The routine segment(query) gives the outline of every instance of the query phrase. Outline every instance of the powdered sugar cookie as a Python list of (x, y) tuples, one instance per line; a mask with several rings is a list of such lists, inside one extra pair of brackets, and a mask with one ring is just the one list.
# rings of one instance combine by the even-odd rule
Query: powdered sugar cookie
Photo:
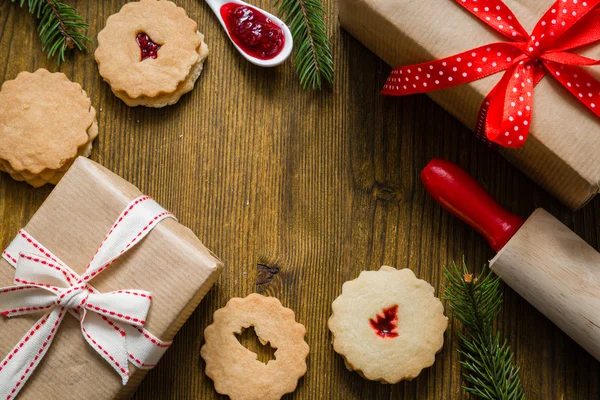
[(188, 17), (184, 9), (169, 1), (143, 0), (125, 4), (118, 13), (109, 17), (105, 27), (98, 35), (98, 47), (95, 54), (100, 74), (111, 87), (114, 94), (130, 106), (161, 107), (176, 103), (182, 95), (192, 90), (203, 68), (204, 61), (208, 54), (208, 48), (204, 41), (204, 36), (197, 31), (197, 23)]
[(435, 354), (443, 347), (443, 336), (448, 324), (441, 301), (434, 296), (434, 288), (425, 281), (417, 279), (410, 269), (397, 270), (383, 265), (379, 271), (363, 271), (358, 278), (343, 284), (342, 293), (332, 304), (333, 313), (328, 322), (329, 328), (332, 333), (334, 350), (343, 356), (349, 369), (355, 370), (365, 378), (386, 383), (395, 383), (418, 376), (422, 369), (431, 366), (435, 360)]
[[(283, 395), (294, 391), (298, 381), (306, 372), (306, 358), (309, 352), (309, 347), (304, 338), (306, 331), (303, 325), (296, 322), (294, 312), (282, 306), (278, 299), (257, 294), (252, 294), (244, 298), (232, 298), (225, 307), (214, 312), (214, 322), (204, 331), (205, 343), (201, 350), (201, 355), (206, 363), (206, 373), (213, 381), (217, 392), (228, 396), (234, 400), (279, 400)], [(270, 343), (275, 350), (275, 359), (265, 364), (257, 359), (257, 355), (241, 345), (235, 335), (252, 326), (262, 344)]]

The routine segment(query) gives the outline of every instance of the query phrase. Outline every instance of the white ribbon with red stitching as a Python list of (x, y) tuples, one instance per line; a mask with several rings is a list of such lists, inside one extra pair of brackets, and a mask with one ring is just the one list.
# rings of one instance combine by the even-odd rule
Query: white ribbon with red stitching
[(25, 231), (22, 229), (2, 255), (15, 269), (15, 286), (0, 288), (0, 312), (6, 317), (42, 312), (46, 312), (0, 363), (0, 399), (12, 400), (19, 392), (47, 352), (67, 311), (79, 320), (83, 337), (115, 370), (121, 377), (124, 386), (129, 378), (128, 360), (138, 368), (148, 369), (153, 367), (172, 343), (160, 340), (143, 328), (152, 298), (149, 292), (138, 290), (122, 290), (101, 294), (88, 283), (107, 268), (121, 255), (135, 246), (164, 218), (175, 218), (147, 195), (132, 201), (118, 218), (88, 265), (82, 277), (77, 274)]

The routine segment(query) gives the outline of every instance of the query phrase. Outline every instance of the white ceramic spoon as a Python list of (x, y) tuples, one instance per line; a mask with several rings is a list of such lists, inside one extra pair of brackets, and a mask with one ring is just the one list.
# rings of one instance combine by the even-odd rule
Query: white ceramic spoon
[[(229, 38), (239, 52), (250, 62), (256, 65), (264, 67), (272, 67), (280, 64), (286, 60), (290, 56), (293, 46), (293, 39), (290, 31), (286, 24), (277, 17), (257, 7), (240, 0), (206, 0), (206, 2), (210, 7), (219, 20), (222, 26), (227, 33)], [(270, 19), (281, 28), (285, 36), (284, 47), (275, 57), (267, 60), (260, 59), (247, 54), (243, 49), (238, 46), (232, 38), (226, 25), (221, 15), (220, 10), (223, 5), (229, 3), (233, 3), (250, 7), (259, 11)]]

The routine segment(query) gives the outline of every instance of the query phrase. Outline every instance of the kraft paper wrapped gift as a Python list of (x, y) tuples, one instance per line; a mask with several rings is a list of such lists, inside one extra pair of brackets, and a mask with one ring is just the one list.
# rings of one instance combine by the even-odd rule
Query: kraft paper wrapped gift
[[(552, 77), (547, 75), (535, 88), (533, 113), (530, 133), (525, 145), (518, 149), (500, 148), (501, 154), (569, 207), (576, 209), (583, 206), (598, 192), (600, 184), (600, 120)], [(339, 0), (339, 17), (342, 27), (391, 66), (395, 67), (431, 61), (492, 43), (506, 40), (452, 0)], [(453, 88), (430, 92), (429, 96), (472, 130), (476, 127), (478, 112), (485, 97), (501, 77), (502, 72), (489, 77)], [(531, 32), (536, 23), (555, 1), (551, 0), (505, 0), (506, 5), (510, 8), (527, 31)], [(596, 44), (576, 53), (598, 59), (600, 45)], [(598, 71), (587, 67), (587, 72), (598, 78)]]
[[(161, 221), (135, 246), (121, 256), (107, 269), (91, 280), (90, 284), (102, 293), (134, 289), (152, 292), (152, 300), (144, 328), (163, 341), (171, 341), (216, 280), (222, 269), (222, 263), (200, 241), (192, 231), (170, 218)], [(78, 274), (82, 274), (109, 230), (130, 202), (142, 195), (136, 187), (99, 165), (85, 158), (79, 157), (24, 229), (28, 233)], [(18, 399), (25, 400), (130, 398), (148, 370), (129, 365), (130, 380), (126, 386), (122, 385), (121, 376), (84, 340), (78, 319), (66, 314), (46, 355), (18, 395)], [(4, 358), (44, 313), (8, 317), (0, 317), (0, 360)], [(2, 258), (0, 262), (0, 287), (14, 286), (15, 268)]]

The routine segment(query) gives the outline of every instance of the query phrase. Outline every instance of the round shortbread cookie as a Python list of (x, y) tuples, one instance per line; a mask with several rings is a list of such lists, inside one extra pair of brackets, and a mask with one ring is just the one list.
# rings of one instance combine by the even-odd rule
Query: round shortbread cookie
[[(155, 97), (151, 97), (141, 96), (137, 98), (130, 98), (125, 92), (117, 91), (113, 89), (113, 93), (130, 107), (143, 106), (157, 108), (163, 107), (177, 103), (181, 97), (183, 95), (191, 91), (194, 87), (195, 83), (201, 74), (203, 69), (205, 59), (207, 58), (209, 51), (208, 47), (204, 41), (203, 41), (199, 49), (198, 61), (192, 68), (191, 72), (185, 80), (179, 84), (178, 88), (172, 93), (163, 94)], [(197, 35), (203, 40), (204, 40), (204, 35), (197, 31)]]
[[(7, 163), (0, 159), (0, 171), (7, 172), (15, 181), (24, 181), (34, 187), (40, 187), (46, 184), (51, 184), (56, 185), (71, 166), (77, 157), (81, 156), (86, 157), (90, 156), (94, 139), (98, 136), (98, 125), (96, 121), (94, 121), (88, 131), (89, 141), (79, 148), (76, 157), (69, 161), (58, 170), (52, 170), (46, 169), (38, 174), (32, 174), (26, 171), (17, 172), (10, 167)], [(95, 116), (95, 110), (92, 106), (91, 111)]]
[(169, 1), (142, 0), (125, 4), (118, 13), (110, 16), (107, 20), (105, 28), (98, 34), (98, 45), (95, 55), (100, 74), (111, 87), (114, 94), (130, 106), (142, 105), (152, 107), (159, 107), (176, 103), (183, 94), (189, 92), (200, 74), (204, 60), (208, 54), (208, 48), (203, 40), (203, 36), (197, 32), (197, 23), (188, 17), (184, 9)]
[(8, 168), (13, 171), (36, 175), (45, 170), (59, 170), (78, 154), (79, 148), (89, 142), (88, 131), (95, 120), (95, 112), (91, 111), (91, 101), (78, 83), (71, 82), (63, 73), (51, 73), (43, 68), (33, 73), (25, 72), (19, 73), (16, 79), (4, 82), (0, 91), (0, 158)]
[(417, 279), (412, 271), (408, 269), (397, 270), (383, 265), (379, 271), (363, 271), (358, 278), (344, 283), (341, 295), (332, 303), (333, 313), (328, 322), (329, 328), (332, 333), (334, 350), (343, 356), (349, 369), (355, 370), (367, 379), (389, 383), (394, 383), (415, 378), (421, 371), (434, 363), (436, 353), (441, 350), (448, 321), (443, 312), (443, 305), (434, 295), (434, 288), (425, 281)]
[[(257, 294), (252, 294), (244, 298), (232, 298), (225, 307), (214, 312), (214, 322), (204, 331), (205, 343), (201, 350), (201, 355), (206, 363), (206, 375), (214, 381), (215, 389), (218, 393), (227, 395), (234, 400), (276, 400), (295, 390), (299, 379), (307, 372), (306, 359), (310, 349), (304, 338), (306, 331), (304, 326), (296, 322), (294, 312), (282, 306), (278, 299)], [(275, 359), (265, 364), (257, 359), (257, 354), (242, 346), (235, 335), (250, 327), (254, 327), (255, 333), (263, 344), (269, 343), (275, 350)]]

